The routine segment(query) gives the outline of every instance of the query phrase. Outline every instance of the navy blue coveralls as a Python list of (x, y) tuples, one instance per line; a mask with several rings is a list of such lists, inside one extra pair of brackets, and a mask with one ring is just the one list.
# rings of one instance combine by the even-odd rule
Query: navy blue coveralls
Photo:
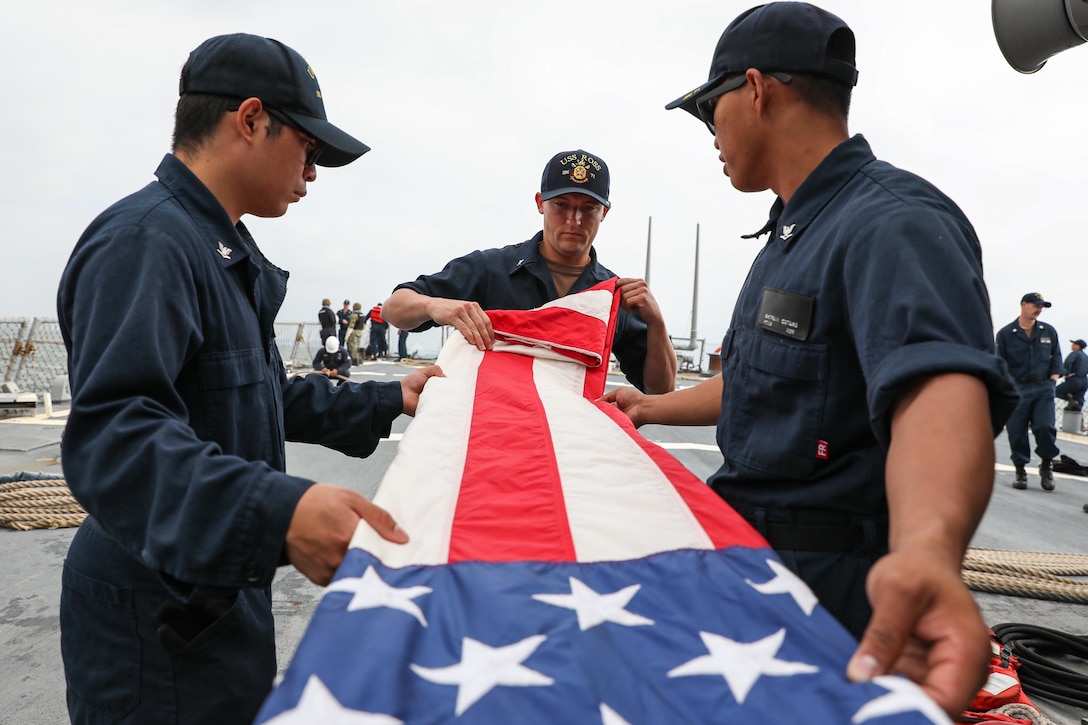
[(341, 378), (345, 378), (350, 377), (350, 369), (352, 365), (352, 360), (345, 348), (341, 347), (337, 352), (329, 353), (324, 349), (319, 350), (315, 356), (312, 366), (314, 370), (328, 369), (337, 371)]
[(337, 316), (329, 306), (322, 306), (318, 313), (318, 317), (320, 328), (320, 340), (323, 345), (328, 337), (337, 335), (336, 327), (337, 325)]
[[(533, 309), (559, 297), (550, 271), (539, 250), (544, 232), (539, 232), (532, 238), (519, 244), (477, 251), (451, 261), (437, 274), (420, 276), (414, 281), (400, 284), (395, 289), (407, 288), (427, 296), (475, 301), (485, 310), (512, 309), (518, 310)], [(643, 372), (647, 351), (647, 325), (637, 313), (629, 313), (619, 308), (613, 351), (626, 378), (640, 390), (644, 390)], [(618, 276), (597, 261), (596, 250), (590, 246), (590, 263), (574, 283), (567, 294), (573, 294)], [(428, 321), (410, 331), (419, 332), (435, 326), (434, 321)]]
[(1065, 375), (1070, 376), (1056, 386), (1055, 397), (1069, 401), (1068, 410), (1078, 410), (1083, 406), (1085, 393), (1088, 388), (1088, 355), (1082, 350), (1074, 350), (1067, 355), (1063, 365)]
[(1011, 459), (1015, 467), (1023, 467), (1030, 461), (1029, 424), (1036, 441), (1036, 453), (1041, 459), (1049, 461), (1059, 455), (1056, 439), (1055, 406), (1055, 380), (1050, 377), (1064, 372), (1058, 335), (1052, 326), (1036, 321), (1030, 338), (1020, 326), (1017, 320), (999, 330), (996, 336), (997, 353), (1006, 362), (1020, 392), (1020, 403), (1005, 424), (1011, 451)]
[[(75, 496), (90, 514), (72, 541), (63, 570), (60, 621), (69, 710), (73, 723), (176, 723), (251, 723), (273, 682), (276, 660), (270, 587), (277, 567), (286, 563), (284, 540), (297, 502), (313, 481), (285, 474), (285, 439), (318, 443), (360, 458), (372, 452), (403, 408), (399, 383), (331, 385), (317, 376), (287, 377), (272, 334), (275, 317), (285, 295), (288, 274), (266, 261), (243, 224), (234, 225), (215, 197), (175, 156), (167, 155), (156, 171), (157, 181), (114, 205), (93, 222), (76, 245), (59, 285), (58, 314), (68, 356), (73, 401), (62, 444), (65, 476)], [(156, 345), (146, 346), (148, 325), (155, 330)], [(134, 364), (132, 349), (145, 351)]]
[(337, 335), (341, 346), (345, 343), (346, 336), (350, 328), (351, 310), (346, 311), (342, 309), (336, 312), (337, 322)]
[(368, 318), (370, 322), (370, 341), (368, 349), (368, 353), (375, 357), (386, 357), (388, 348), (387, 335), (389, 324), (382, 319), (381, 314), (381, 306), (375, 305), (368, 314)]
[(1015, 393), (1003, 362), (994, 355), (988, 294), (983, 282), (980, 247), (970, 223), (952, 201), (923, 179), (876, 159), (863, 137), (857, 135), (836, 147), (806, 179), (786, 205), (777, 199), (762, 233), (771, 233), (740, 292), (721, 351), (723, 393), (716, 437), (725, 461), (708, 484), (756, 527), (836, 618), (859, 637), (872, 614), (864, 586), (870, 566), (889, 549), (885, 466), (892, 413), (901, 394), (923, 378), (954, 372), (976, 376), (988, 387), (991, 419), (995, 436), (1015, 404)]

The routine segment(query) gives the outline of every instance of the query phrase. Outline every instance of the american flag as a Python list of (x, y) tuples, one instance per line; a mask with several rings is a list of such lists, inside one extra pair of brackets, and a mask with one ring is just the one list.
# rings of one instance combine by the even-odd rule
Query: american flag
[(257, 723), (601, 723), (605, 725), (681, 723), (950, 723), (918, 687), (898, 676), (851, 684), (844, 673), (856, 643), (743, 519), (670, 455), (641, 436), (620, 412), (596, 399), (603, 393), (618, 298), (613, 281), (531, 311), (489, 311), (499, 340), (494, 351), (481, 352), (454, 334), (438, 358), (447, 377), (431, 379), (376, 498), (413, 537), (404, 547), (384, 542), (363, 523), (314, 614), (290, 666), (263, 706)]

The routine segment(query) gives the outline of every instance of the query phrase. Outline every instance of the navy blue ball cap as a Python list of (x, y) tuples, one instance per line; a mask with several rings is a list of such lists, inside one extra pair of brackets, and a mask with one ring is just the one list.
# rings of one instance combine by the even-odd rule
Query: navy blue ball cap
[(1047, 308), (1051, 307), (1052, 303), (1045, 300), (1041, 294), (1037, 292), (1031, 292), (1026, 294), (1022, 298), (1021, 303), (1027, 303), (1040, 305)]
[(731, 22), (720, 37), (712, 61), (707, 81), (666, 105), (666, 109), (682, 108), (698, 118), (696, 103), (701, 94), (718, 86), (725, 77), (743, 74), (749, 69), (803, 73), (831, 78), (852, 87), (857, 83), (858, 74), (855, 64), (855, 39), (853, 33), (843, 20), (820, 8), (804, 2), (775, 2), (748, 9)]
[(591, 197), (610, 209), (609, 195), (610, 179), (607, 165), (599, 157), (584, 150), (579, 150), (561, 152), (552, 157), (544, 169), (541, 184), (541, 200), (548, 200), (566, 193), (580, 193)]
[(322, 92), (312, 68), (300, 54), (277, 40), (240, 33), (211, 37), (191, 52), (180, 74), (179, 94), (208, 94), (241, 98), (257, 97), (266, 106), (288, 118), (290, 122), (326, 146), (316, 161), (319, 166), (334, 167), (346, 165), (370, 150), (368, 146), (327, 121)]

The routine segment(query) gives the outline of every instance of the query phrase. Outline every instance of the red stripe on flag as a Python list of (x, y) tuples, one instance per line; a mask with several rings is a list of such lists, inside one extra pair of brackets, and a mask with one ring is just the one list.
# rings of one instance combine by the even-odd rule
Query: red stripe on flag
[(595, 369), (587, 369), (583, 387), (583, 396), (592, 402), (604, 394), (613, 342), (617, 321), (617, 313), (620, 303), (620, 295), (617, 290), (618, 276), (604, 282), (600, 283), (589, 289), (610, 289), (612, 293), (612, 299), (611, 308), (604, 339), (605, 343), (602, 352), (603, 365)]
[(525, 560), (572, 561), (576, 556), (567, 517), (560, 478), (547, 418), (533, 379), (533, 357), (485, 351), (480, 364), (462, 482), (452, 525), (449, 561), (484, 560), (500, 562)]
[(597, 406), (634, 440), (670, 481), (717, 549), (736, 545), (754, 548), (766, 548), (770, 545), (752, 526), (709, 487), (680, 463), (676, 458), (639, 434), (627, 416), (610, 403), (596, 402)]

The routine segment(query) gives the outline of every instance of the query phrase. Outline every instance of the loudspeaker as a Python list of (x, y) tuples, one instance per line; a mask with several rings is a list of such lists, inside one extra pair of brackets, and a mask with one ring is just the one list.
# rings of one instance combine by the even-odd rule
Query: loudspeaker
[(1088, 38), (1088, 0), (992, 0), (992, 20), (994, 32), (1000, 50), (1010, 65), (1020, 73), (1033, 73), (1039, 70), (1051, 56), (1086, 42)]

